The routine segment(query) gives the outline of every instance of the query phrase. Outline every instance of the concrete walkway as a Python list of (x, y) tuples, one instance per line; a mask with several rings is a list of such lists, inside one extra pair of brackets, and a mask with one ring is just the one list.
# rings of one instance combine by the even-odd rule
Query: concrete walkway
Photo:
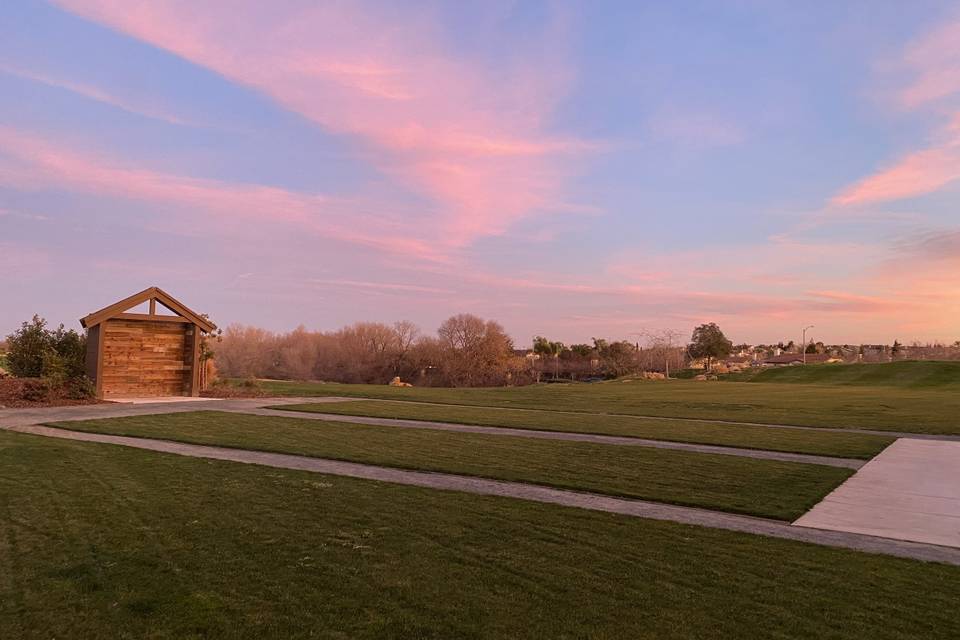
[(514, 498), (626, 515), (768, 536), (920, 560), (941, 562), (960, 566), (960, 549), (888, 539), (855, 533), (813, 529), (765, 519), (638, 500), (631, 500), (512, 482), (498, 481), (451, 474), (411, 471), (317, 458), (235, 449), (177, 443), (168, 441), (80, 432), (35, 425), (6, 427), (11, 431), (48, 437), (125, 446), (178, 455), (261, 465), (373, 480), (435, 489)]
[[(299, 404), (318, 401), (312, 398), (242, 398), (238, 399), (209, 399), (204, 402), (189, 401), (179, 402), (122, 402), (72, 406), (19, 409), (0, 409), (0, 428), (22, 425), (32, 425), (42, 423), (77, 420), (88, 420), (143, 415), (188, 412), (204, 410), (219, 411), (252, 410), (266, 405)], [(342, 402), (339, 398), (324, 399), (319, 402)]]
[(802, 526), (866, 534), (941, 545), (960, 547), (960, 443), (909, 439), (900, 439), (877, 456), (795, 523)]
[(582, 433), (471, 425), (440, 422), (316, 413), (261, 408), (257, 409), (237, 409), (231, 411), (268, 416), (279, 416), (371, 425), (497, 435), (504, 435), (527, 438), (583, 442), (624, 446), (636, 446), (755, 458), (858, 469), (865, 465), (866, 461), (846, 458), (711, 445)]

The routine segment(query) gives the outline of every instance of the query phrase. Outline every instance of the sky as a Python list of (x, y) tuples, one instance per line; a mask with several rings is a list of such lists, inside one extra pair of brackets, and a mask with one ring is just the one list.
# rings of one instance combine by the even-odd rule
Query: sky
[(0, 335), (36, 313), (75, 329), (81, 316), (150, 286), (159, 286), (217, 323), (329, 330), (357, 321), (413, 320), (429, 333), (456, 312), (499, 320), (520, 346), (539, 334), (571, 344), (599, 337), (633, 340), (646, 331), (671, 328), (687, 336), (696, 324), (715, 321), (735, 343), (798, 340), (803, 326), (825, 343), (960, 340), (960, 3), (916, 0), (698, 2), (482, 0), (350, 2), (302, 0), (4, 0), (0, 13)]

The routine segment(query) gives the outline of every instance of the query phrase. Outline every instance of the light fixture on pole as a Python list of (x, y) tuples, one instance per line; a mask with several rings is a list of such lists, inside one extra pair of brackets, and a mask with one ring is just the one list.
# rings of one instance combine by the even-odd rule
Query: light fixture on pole
[(814, 328), (814, 324), (806, 327), (802, 331), (802, 359), (804, 366), (806, 363), (806, 331), (809, 329)]

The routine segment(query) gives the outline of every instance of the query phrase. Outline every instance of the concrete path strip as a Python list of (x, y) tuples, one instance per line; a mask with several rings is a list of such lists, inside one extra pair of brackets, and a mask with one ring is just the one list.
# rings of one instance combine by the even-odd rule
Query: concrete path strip
[(854, 533), (813, 529), (765, 519), (645, 501), (624, 499), (513, 482), (498, 481), (451, 474), (412, 471), (324, 459), (218, 447), (185, 444), (159, 440), (70, 431), (37, 425), (6, 427), (11, 431), (34, 435), (125, 446), (185, 456), (254, 464), (394, 483), (435, 489), (514, 498), (552, 504), (769, 536), (829, 546), (927, 561), (934, 561), (960, 566), (960, 549), (895, 540)]
[(796, 525), (895, 538), (933, 544), (960, 547), (960, 442), (937, 442), (905, 438), (896, 441), (825, 498), (809, 512), (797, 520)]
[(495, 435), (504, 435), (527, 438), (569, 441), (626, 446), (637, 446), (754, 458), (860, 469), (867, 461), (836, 457), (700, 444), (594, 434), (472, 425), (440, 422), (317, 413), (261, 408), (229, 410), (233, 412), (270, 416), (277, 416), (393, 427), (425, 429)]
[[(270, 404), (276, 405), (315, 402), (313, 398), (267, 398), (209, 399), (202, 402), (192, 401), (184, 397), (182, 402), (168, 402), (138, 403), (117, 401), (100, 404), (13, 409), (0, 409), (0, 428), (22, 425), (32, 425), (40, 423), (122, 417), (199, 411), (204, 410), (220, 411), (254, 409)], [(343, 402), (341, 399), (321, 399), (325, 402)]]

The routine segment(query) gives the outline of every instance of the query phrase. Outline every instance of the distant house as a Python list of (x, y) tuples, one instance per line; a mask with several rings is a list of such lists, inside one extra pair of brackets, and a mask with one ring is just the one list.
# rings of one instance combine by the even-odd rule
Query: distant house
[(763, 366), (789, 366), (807, 364), (837, 363), (844, 361), (829, 354), (808, 354), (804, 357), (803, 353), (790, 353), (769, 357), (763, 360)]

